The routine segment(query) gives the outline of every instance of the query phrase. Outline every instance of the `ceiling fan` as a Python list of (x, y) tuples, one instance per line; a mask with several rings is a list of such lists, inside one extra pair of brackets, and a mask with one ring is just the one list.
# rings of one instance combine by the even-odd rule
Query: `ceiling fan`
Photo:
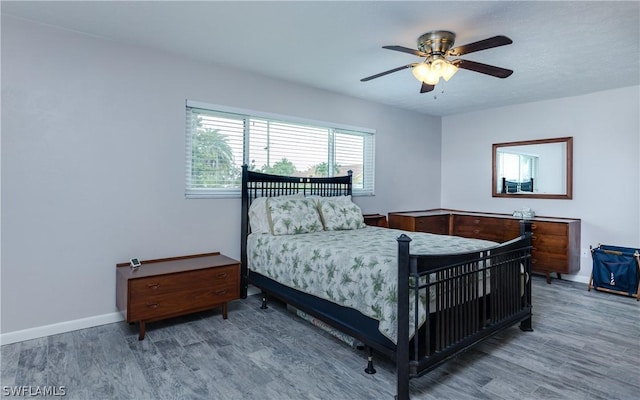
[(456, 36), (454, 32), (438, 30), (428, 32), (420, 36), (417, 40), (418, 50), (396, 45), (388, 46), (382, 48), (416, 55), (425, 59), (421, 62), (408, 64), (361, 79), (364, 82), (408, 68), (412, 68), (412, 73), (422, 84), (420, 93), (431, 92), (441, 77), (447, 81), (461, 68), (500, 78), (506, 78), (513, 74), (512, 70), (463, 59), (456, 58), (452, 60), (447, 59), (483, 50), (506, 45), (513, 43), (508, 37), (500, 35), (464, 45), (452, 48)]

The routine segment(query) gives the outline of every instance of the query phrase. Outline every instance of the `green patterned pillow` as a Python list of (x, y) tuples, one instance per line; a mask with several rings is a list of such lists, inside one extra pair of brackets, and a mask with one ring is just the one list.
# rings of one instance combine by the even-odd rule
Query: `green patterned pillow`
[(316, 202), (310, 199), (302, 198), (280, 198), (276, 197), (267, 199), (267, 208), (271, 229), (271, 233), (275, 235), (284, 235), (304, 233), (319, 231), (323, 231), (323, 226), (317, 209)]
[(360, 229), (366, 227), (361, 209), (348, 198), (345, 195), (344, 198), (322, 198), (319, 202), (319, 209), (325, 230), (331, 231), (334, 230), (347, 230)]
[[(259, 197), (254, 199), (250, 206), (248, 216), (249, 214), (249, 221), (252, 233), (271, 233), (271, 228), (267, 210), (267, 206), (266, 204), (268, 197)], [(296, 195), (281, 196), (280, 198), (304, 198), (303, 194), (294, 194)]]

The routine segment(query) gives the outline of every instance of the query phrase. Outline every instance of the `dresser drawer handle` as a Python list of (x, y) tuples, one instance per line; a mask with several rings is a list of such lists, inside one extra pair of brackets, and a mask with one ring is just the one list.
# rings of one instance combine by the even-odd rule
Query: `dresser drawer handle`
[(223, 295), (227, 293), (227, 289), (220, 289), (222, 290), (218, 290), (214, 293), (217, 295)]
[(226, 272), (221, 272), (216, 275), (217, 278), (224, 278), (228, 276), (228, 273)]
[(537, 259), (532, 259), (531, 262), (532, 264), (536, 264), (537, 263)]
[(537, 227), (535, 223), (532, 223), (531, 225), (531, 229), (536, 229)]
[(480, 220), (476, 219), (474, 220), (474, 224), (479, 224), (480, 222)]
[(159, 288), (160, 284), (159, 283), (155, 283), (151, 284), (147, 284), (147, 287), (151, 289), (152, 289), (156, 290), (155, 289)]
[(473, 232), (475, 233), (473, 234), (477, 234), (481, 232), (480, 231), (479, 229), (475, 229)]
[(531, 241), (533, 241), (537, 240), (537, 237), (535, 235), (531, 235)]
[(160, 306), (159, 305), (158, 303), (153, 303), (149, 304), (146, 304), (147, 307), (151, 309), (156, 309)]

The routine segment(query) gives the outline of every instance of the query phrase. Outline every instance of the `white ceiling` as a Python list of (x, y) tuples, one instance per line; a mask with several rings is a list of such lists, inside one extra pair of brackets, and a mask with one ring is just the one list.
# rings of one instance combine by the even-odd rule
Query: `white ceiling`
[[(578, 95), (603, 90), (640, 84), (640, 1), (573, 2), (551, 1), (468, 1), (464, 2), (444, 1), (341, 1), (229, 2), (211, 1), (189, 2), (185, 1), (19, 2), (1, 1), (1, 13), (116, 41), (153, 48), (185, 57), (373, 101), (432, 115), (447, 115), (513, 104)], [(462, 69), (448, 82), (430, 93), (419, 94), (420, 84), (407, 69), (367, 82), (360, 82), (360, 78), (421, 60), (413, 55), (382, 49), (382, 45), (399, 45), (416, 49), (416, 38), (425, 32), (438, 29), (449, 30), (457, 33), (456, 46), (498, 35), (505, 35), (513, 39), (513, 44), (466, 55), (461, 58), (515, 70), (510, 78), (500, 79)]]

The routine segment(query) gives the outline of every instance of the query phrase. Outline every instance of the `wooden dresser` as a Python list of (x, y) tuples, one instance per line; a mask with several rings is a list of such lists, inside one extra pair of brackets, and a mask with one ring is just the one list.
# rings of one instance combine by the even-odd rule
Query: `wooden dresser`
[(140, 322), (139, 340), (143, 340), (145, 335), (145, 323), (218, 307), (222, 307), (223, 318), (227, 319), (227, 302), (240, 298), (240, 262), (218, 253), (208, 253), (196, 255), (143, 261), (141, 267), (132, 270), (129, 263), (116, 264), (116, 304), (118, 309), (129, 323)]
[[(520, 220), (508, 214), (484, 213), (442, 209), (402, 212), (390, 212), (388, 216), (388, 223), (390, 228), (440, 234), (446, 234), (502, 242), (518, 237), (520, 233)], [(530, 226), (532, 237), (532, 267), (534, 273), (544, 274), (550, 284), (550, 273), (556, 273), (559, 279), (564, 274), (576, 273), (580, 268), (580, 219), (541, 217), (536, 217), (531, 220)]]
[(365, 224), (371, 226), (386, 227), (384, 228), (388, 227), (387, 223), (387, 219), (385, 215), (377, 214), (363, 214)]

